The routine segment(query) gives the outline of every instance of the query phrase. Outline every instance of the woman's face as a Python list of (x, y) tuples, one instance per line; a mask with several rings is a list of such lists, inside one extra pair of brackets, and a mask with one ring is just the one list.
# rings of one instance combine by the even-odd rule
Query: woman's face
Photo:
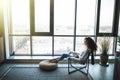
[(87, 45), (87, 42), (85, 38), (84, 40), (84, 44)]

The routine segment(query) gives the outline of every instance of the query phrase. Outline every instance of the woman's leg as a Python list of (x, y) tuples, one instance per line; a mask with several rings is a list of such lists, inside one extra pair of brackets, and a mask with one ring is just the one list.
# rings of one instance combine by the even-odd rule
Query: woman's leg
[(62, 54), (61, 58), (60, 56), (58, 60), (59, 61), (60, 61), (64, 59), (65, 58), (69, 57), (71, 55), (69, 54)]
[(64, 54), (66, 53), (63, 54), (59, 57), (58, 58), (49, 60), (49, 61), (53, 63), (57, 63), (65, 58), (66, 58), (70, 56), (70, 52), (69, 54)]

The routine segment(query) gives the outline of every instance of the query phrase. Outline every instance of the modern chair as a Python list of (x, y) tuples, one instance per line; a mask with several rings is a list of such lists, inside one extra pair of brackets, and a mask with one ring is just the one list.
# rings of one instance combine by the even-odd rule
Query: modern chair
[[(89, 53), (89, 54), (86, 58), (86, 62), (83, 64), (80, 63), (80, 59), (79, 58), (71, 57), (68, 58), (68, 74), (75, 73), (73, 72), (79, 71), (87, 76), (89, 72), (89, 58), (91, 54), (91, 60), (92, 62), (90, 63), (94, 64), (94, 60), (93, 51), (92, 51), (90, 52)], [(79, 67), (74, 64), (79, 64), (80, 66)], [(72, 68), (75, 70), (70, 70)]]

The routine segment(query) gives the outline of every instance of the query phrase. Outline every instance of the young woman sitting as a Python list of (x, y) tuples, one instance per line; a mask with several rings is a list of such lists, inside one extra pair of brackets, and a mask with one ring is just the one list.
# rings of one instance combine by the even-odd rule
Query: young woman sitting
[(67, 53), (62, 54), (61, 56), (55, 59), (48, 60), (50, 61), (48, 62), (57, 63), (65, 58), (70, 57), (75, 57), (80, 59), (80, 63), (84, 64), (85, 63), (87, 58), (90, 54), (88, 54), (97, 50), (97, 46), (93, 39), (89, 37), (85, 37), (87, 38), (84, 38), (84, 44), (86, 47), (86, 48), (81, 54), (77, 52), (73, 51), (71, 51)]

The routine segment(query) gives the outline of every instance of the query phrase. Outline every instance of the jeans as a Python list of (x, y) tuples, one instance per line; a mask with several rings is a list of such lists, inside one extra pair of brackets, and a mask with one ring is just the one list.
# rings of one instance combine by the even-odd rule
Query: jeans
[[(64, 58), (71, 57), (70, 53), (71, 54), (73, 53), (71, 52), (67, 53), (65, 53), (61, 55), (63, 56), (59, 57), (58, 61), (60, 61), (64, 59)], [(77, 55), (73, 57), (78, 58), (80, 57)]]
[(59, 57), (58, 61), (60, 61), (64, 59), (65, 58), (70, 57), (71, 52), (67, 53), (65, 53), (61, 55), (63, 56)]
[(60, 56), (58, 60), (59, 61), (60, 61), (64, 59), (65, 58), (69, 57), (71, 55), (69, 54), (64, 54), (66, 53), (62, 54), (61, 58)]

